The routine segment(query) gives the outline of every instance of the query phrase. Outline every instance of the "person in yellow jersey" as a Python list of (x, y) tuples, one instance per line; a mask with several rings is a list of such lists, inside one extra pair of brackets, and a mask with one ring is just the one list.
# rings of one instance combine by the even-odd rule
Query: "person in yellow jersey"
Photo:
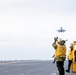
[(70, 73), (70, 69), (73, 59), (73, 44), (71, 44), (70, 49), (68, 53), (68, 70), (67, 68), (66, 72)]
[(52, 45), (55, 50), (55, 57), (56, 65), (58, 69), (59, 75), (65, 75), (64, 66), (64, 62), (66, 58), (66, 47), (65, 43), (66, 41), (58, 38), (54, 38), (54, 41)]

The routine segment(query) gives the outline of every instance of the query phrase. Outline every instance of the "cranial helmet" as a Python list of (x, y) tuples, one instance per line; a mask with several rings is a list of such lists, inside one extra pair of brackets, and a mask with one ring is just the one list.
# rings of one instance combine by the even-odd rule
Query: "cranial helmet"
[(59, 43), (63, 40), (60, 38), (59, 38), (57, 39), (57, 43)]

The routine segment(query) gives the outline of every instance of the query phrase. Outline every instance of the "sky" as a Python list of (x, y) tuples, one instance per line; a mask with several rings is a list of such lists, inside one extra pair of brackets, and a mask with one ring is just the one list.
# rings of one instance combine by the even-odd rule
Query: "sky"
[[(53, 49), (52, 44), (54, 40), (54, 37), (58, 36), (60, 38), (64, 39), (68, 39), (67, 43), (66, 41), (67, 49), (68, 52), (69, 46), (72, 42), (76, 40), (75, 31), (76, 33), (76, 0), (0, 0), (0, 60), (51, 60), (55, 50)], [(63, 27), (63, 29), (67, 30), (67, 31), (63, 33), (59, 33), (55, 30), (57, 30), (61, 27)]]

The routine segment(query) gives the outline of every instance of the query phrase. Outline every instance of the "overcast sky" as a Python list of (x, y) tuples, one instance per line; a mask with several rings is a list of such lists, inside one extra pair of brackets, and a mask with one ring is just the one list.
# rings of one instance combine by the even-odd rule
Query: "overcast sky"
[[(67, 44), (68, 47), (72, 41), (76, 40), (76, 21), (76, 0), (0, 0), (0, 60), (31, 60), (35, 59), (46, 60), (51, 60), (52, 58), (53, 53), (54, 55), (54, 50), (51, 45), (53, 42), (53, 38), (57, 36), (60, 37), (62, 37), (64, 39), (68, 39)], [(61, 27), (63, 27), (63, 29), (68, 30), (64, 33), (59, 33), (55, 30), (57, 30)], [(68, 48), (67, 49), (68, 51)]]

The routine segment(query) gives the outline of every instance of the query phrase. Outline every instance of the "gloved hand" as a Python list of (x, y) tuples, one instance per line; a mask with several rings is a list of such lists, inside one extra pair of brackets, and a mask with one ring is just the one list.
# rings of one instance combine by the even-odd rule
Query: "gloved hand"
[(58, 38), (59, 37), (54, 37), (54, 41), (56, 42)]

